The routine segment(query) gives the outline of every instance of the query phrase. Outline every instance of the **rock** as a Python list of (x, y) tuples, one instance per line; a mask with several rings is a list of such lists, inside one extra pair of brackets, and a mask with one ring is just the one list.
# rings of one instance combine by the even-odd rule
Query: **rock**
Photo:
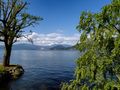
[(22, 66), (18, 65), (11, 65), (8, 67), (3, 68), (5, 69), (4, 72), (0, 72), (0, 84), (6, 82), (10, 81), (11, 80), (16, 80), (17, 79), (24, 74), (24, 70)]
[(13, 79), (18, 79), (23, 73), (24, 75), (24, 70), (22, 66), (18, 65), (12, 65), (8, 67), (6, 67), (6, 71), (10, 74), (12, 80)]

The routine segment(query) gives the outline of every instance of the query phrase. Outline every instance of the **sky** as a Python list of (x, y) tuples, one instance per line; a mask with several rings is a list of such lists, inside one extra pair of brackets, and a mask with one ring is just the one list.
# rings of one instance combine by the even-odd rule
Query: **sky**
[[(77, 26), (79, 22), (79, 18), (81, 14), (82, 11), (90, 11), (94, 13), (97, 12), (99, 12), (104, 5), (109, 4), (111, 0), (27, 0), (27, 2), (29, 2), (28, 10), (27, 10), (30, 14), (42, 17), (45, 20), (40, 21), (39, 24), (34, 27), (30, 27), (26, 29), (28, 30), (32, 30), (33, 32), (33, 33), (30, 37), (34, 39), (35, 44), (42, 45), (60, 44), (69, 44), (74, 45), (79, 39), (80, 33), (76, 30), (76, 26)], [(25, 41), (26, 40), (22, 38), (21, 40)]]

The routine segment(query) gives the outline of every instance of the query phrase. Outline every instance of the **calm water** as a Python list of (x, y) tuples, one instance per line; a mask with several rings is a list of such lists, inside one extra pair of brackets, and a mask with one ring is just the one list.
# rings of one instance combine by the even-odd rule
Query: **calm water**
[[(10, 82), (5, 84), (5, 87), (4, 85), (0, 85), (0, 90), (59, 90), (59, 85), (60, 87), (61, 82), (66, 82), (72, 79), (74, 74), (75, 62), (75, 60), (79, 57), (80, 53), (77, 51), (44, 51), (26, 50), (17, 50), (12, 52), (11, 63), (18, 64), (22, 65), (24, 67), (25, 71), (24, 75), (19, 79), (15, 81)], [(2, 62), (2, 51), (0, 51), (0, 62)]]

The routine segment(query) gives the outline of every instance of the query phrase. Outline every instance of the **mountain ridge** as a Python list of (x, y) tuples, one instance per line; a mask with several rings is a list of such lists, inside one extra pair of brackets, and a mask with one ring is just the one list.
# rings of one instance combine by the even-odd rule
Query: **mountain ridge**
[[(74, 46), (70, 45), (69, 45), (65, 44), (67, 45), (63, 44), (56, 44), (48, 46), (43, 46), (31, 44), (14, 44), (12, 48), (12, 50), (74, 50), (75, 49)], [(4, 45), (0, 45), (0, 49), (3, 49), (4, 47)]]

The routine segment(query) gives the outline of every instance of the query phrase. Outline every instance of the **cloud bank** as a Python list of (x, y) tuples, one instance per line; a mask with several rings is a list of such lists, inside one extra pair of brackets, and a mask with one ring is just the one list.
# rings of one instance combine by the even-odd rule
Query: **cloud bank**
[[(64, 34), (56, 33), (42, 34), (36, 33), (34, 32), (30, 35), (28, 35), (28, 38), (31, 38), (33, 41), (35, 45), (40, 45), (44, 46), (56, 44), (64, 44), (71, 45), (75, 45), (79, 40), (80, 35), (78, 34), (74, 34), (71, 36), (65, 36)], [(26, 38), (23, 37), (19, 39), (19, 43), (27, 43), (28, 42)]]

